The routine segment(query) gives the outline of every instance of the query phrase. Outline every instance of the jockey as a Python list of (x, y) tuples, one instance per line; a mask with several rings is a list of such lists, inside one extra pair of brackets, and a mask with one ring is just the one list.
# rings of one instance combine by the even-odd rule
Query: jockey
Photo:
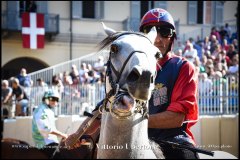
[(163, 142), (170, 142), (186, 145), (194, 148), (195, 144), (193, 135), (190, 130), (190, 127), (196, 123), (198, 119), (197, 90), (197, 80), (198, 76), (196, 72), (193, 64), (182, 57), (177, 56), (172, 52), (174, 41), (176, 38), (176, 30), (172, 16), (165, 10), (158, 7), (147, 12), (142, 18), (139, 30), (147, 34), (154, 25), (158, 33), (154, 45), (159, 48), (163, 56), (157, 63), (157, 76), (155, 80), (155, 88), (149, 103), (149, 118), (148, 129), (149, 138), (160, 144), (162, 150), (166, 158), (183, 158), (181, 159), (189, 158), (194, 159), (199, 156), (190, 150), (171, 147), (173, 146), (168, 143)]
[(43, 98), (42, 96), (42, 101), (43, 103), (34, 110), (32, 124), (32, 136), (36, 147), (43, 150), (50, 158), (53, 154), (53, 153), (58, 145), (59, 141), (58, 140), (58, 136), (64, 139), (67, 138), (67, 135), (61, 132), (56, 129), (55, 121), (55, 117), (53, 109), (57, 106), (58, 101), (59, 103), (60, 96), (59, 98), (59, 93), (54, 90), (49, 90), (45, 92)]
[[(180, 149), (172, 146), (172, 144), (181, 144), (187, 146), (187, 148), (194, 148), (195, 144), (193, 135), (190, 130), (190, 127), (196, 123), (198, 119), (197, 92), (197, 74), (195, 73), (195, 69), (192, 63), (181, 57), (174, 55), (172, 51), (174, 40), (176, 37), (176, 30), (172, 16), (166, 11), (158, 8), (148, 11), (143, 17), (140, 26), (140, 31), (146, 33), (150, 31), (153, 26), (155, 26), (157, 31), (157, 36), (154, 45), (159, 48), (163, 56), (157, 63), (157, 76), (155, 80), (155, 88), (149, 103), (149, 129), (148, 131), (149, 137), (160, 145), (166, 158), (199, 158), (195, 151), (184, 149)], [(73, 145), (73, 141), (79, 137), (83, 132), (87, 134), (95, 132), (100, 125), (100, 121), (96, 119), (92, 122), (89, 128), (85, 130), (87, 124), (91, 118), (87, 118), (75, 133), (71, 134), (65, 141), (66, 146), (74, 148), (80, 146), (82, 142), (79, 141)], [(101, 106), (101, 101), (100, 103), (93, 112), (93, 116), (98, 115), (97, 107)], [(164, 143), (169, 142), (171, 143)]]

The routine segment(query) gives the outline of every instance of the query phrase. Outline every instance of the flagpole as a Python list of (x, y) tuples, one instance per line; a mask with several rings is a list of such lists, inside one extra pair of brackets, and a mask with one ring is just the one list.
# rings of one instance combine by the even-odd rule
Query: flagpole
[(70, 60), (72, 60), (72, 1), (70, 1)]

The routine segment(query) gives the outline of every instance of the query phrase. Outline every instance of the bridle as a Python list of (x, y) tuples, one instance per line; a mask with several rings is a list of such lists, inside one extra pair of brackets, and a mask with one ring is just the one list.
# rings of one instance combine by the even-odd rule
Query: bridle
[[(102, 113), (103, 106), (106, 112), (110, 112), (112, 116), (118, 119), (128, 119), (138, 113), (141, 113), (143, 118), (148, 118), (149, 116), (147, 108), (147, 99), (146, 101), (135, 99), (136, 106), (132, 115), (132, 113), (128, 114), (130, 115), (123, 116), (119, 116), (114, 112), (112, 110), (113, 105), (121, 98), (125, 95), (129, 95), (127, 91), (122, 89), (120, 85), (119, 84), (120, 79), (125, 68), (127, 64), (131, 58), (136, 52), (139, 53), (143, 53), (147, 55), (146, 53), (142, 51), (133, 51), (129, 54), (120, 71), (120, 72), (117, 71), (113, 65), (111, 61), (111, 55), (113, 54), (110, 49), (109, 58), (106, 64), (107, 67), (106, 71), (106, 75), (105, 79), (108, 75), (109, 79), (109, 81), (111, 88), (109, 92), (107, 93), (106, 94), (103, 104), (100, 108), (99, 106), (99, 112)], [(140, 35), (141, 36), (146, 38), (152, 43), (150, 39), (144, 35), (136, 32), (132, 32), (132, 33), (127, 32), (122, 34), (117, 37), (118, 38), (123, 35), (130, 34)], [(117, 78), (115, 82), (113, 79), (112, 73), (113, 73), (114, 73)], [(109, 107), (107, 107), (108, 105), (106, 104), (110, 103)]]

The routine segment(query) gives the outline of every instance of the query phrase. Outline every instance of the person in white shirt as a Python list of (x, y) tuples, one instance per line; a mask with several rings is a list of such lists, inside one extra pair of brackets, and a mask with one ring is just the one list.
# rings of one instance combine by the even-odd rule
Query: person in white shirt
[(229, 66), (227, 73), (228, 74), (237, 74), (239, 70), (239, 66), (238, 61), (239, 63), (238, 55), (235, 55), (232, 60), (232, 64), (233, 65)]
[(94, 63), (93, 69), (98, 72), (100, 72), (104, 71), (104, 59), (101, 55), (100, 57), (99, 55), (98, 60), (96, 63)]
[(186, 44), (188, 45), (188, 48), (185, 52), (183, 56), (191, 62), (194, 63), (196, 58), (197, 58), (197, 50), (193, 48), (193, 44), (191, 43)]

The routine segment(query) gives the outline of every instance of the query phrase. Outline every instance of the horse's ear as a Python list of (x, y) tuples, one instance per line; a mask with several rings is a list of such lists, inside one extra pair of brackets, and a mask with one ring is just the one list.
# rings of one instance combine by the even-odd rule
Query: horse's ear
[(152, 43), (154, 43), (157, 36), (157, 34), (156, 27), (152, 27), (150, 31), (146, 36), (150, 39)]
[(116, 31), (108, 27), (102, 22), (102, 24), (106, 34), (109, 36), (115, 33), (116, 33)]

